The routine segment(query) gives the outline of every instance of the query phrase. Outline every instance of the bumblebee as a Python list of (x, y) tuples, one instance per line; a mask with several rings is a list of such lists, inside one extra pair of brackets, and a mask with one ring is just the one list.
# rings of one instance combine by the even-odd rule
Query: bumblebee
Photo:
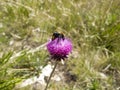
[(65, 38), (63, 33), (54, 32), (52, 36), (52, 41), (56, 39), (57, 38), (63, 39), (64, 41), (64, 37)]

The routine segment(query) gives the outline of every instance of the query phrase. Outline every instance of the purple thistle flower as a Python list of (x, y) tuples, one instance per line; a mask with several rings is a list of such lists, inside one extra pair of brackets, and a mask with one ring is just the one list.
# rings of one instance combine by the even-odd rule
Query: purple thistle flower
[(72, 44), (70, 40), (64, 37), (64, 35), (62, 34), (57, 33), (58, 35), (53, 37), (55, 38), (53, 39), (52, 40), (48, 42), (47, 47), (48, 50), (52, 58), (56, 60), (60, 60), (63, 59), (63, 60), (68, 57), (67, 56), (72, 50)]

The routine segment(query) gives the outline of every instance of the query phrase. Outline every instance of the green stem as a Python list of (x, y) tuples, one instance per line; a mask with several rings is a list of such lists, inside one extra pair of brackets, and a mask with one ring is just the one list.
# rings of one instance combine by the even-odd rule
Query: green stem
[(47, 90), (49, 83), (54, 72), (56, 67), (57, 67), (58, 61), (56, 61), (56, 62), (53, 69), (47, 82), (47, 84), (44, 90)]

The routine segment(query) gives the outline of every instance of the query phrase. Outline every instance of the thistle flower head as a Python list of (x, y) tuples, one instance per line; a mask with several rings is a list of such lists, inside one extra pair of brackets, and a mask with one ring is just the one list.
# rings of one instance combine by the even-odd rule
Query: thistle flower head
[(53, 33), (53, 36), (52, 40), (49, 41), (47, 45), (47, 48), (51, 56), (54, 60), (59, 60), (63, 59), (63, 60), (68, 57), (67, 56), (72, 50), (72, 45), (71, 41), (67, 38), (65, 38), (63, 34), (57, 33)]

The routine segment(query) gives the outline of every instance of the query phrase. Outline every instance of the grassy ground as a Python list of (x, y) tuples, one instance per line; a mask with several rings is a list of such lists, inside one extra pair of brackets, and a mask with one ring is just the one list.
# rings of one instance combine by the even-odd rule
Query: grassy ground
[(56, 90), (119, 90), (120, 88), (120, 29), (120, 0), (57, 0), (1, 0), (0, 3), (0, 90), (12, 90), (17, 82), (19, 82), (23, 79), (34, 76), (37, 76), (40, 72), (39, 66), (41, 65), (43, 66), (47, 64), (48, 54), (44, 46), (41, 46), (45, 43), (50, 39), (53, 32), (56, 31), (62, 32), (73, 41), (73, 51), (69, 58), (70, 60), (66, 62), (67, 68), (64, 69), (64, 72), (69, 72), (72, 76), (77, 78), (74, 80), (70, 78), (70, 77), (66, 75), (67, 80), (64, 84), (54, 83), (54, 81), (49, 89)]

